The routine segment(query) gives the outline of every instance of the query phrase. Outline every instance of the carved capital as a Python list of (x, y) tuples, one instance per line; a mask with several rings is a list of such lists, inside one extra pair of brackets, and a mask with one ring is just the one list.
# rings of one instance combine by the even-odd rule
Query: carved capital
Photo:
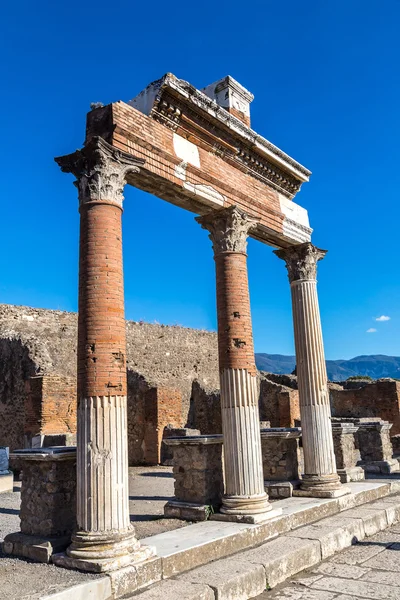
[(246, 213), (234, 206), (223, 209), (214, 211), (202, 217), (197, 217), (196, 220), (202, 227), (210, 232), (209, 237), (213, 244), (214, 255), (217, 255), (226, 252), (231, 252), (246, 253), (247, 247), (247, 238), (250, 230), (256, 226), (258, 222), (256, 219), (250, 217)]
[(82, 149), (68, 155), (55, 158), (62, 171), (73, 173), (77, 178), (75, 182), (78, 192), (80, 205), (88, 202), (105, 201), (122, 207), (123, 199), (123, 192), (126, 176), (129, 172), (139, 172), (139, 168), (145, 161), (121, 151), (106, 142), (100, 137), (94, 137)]
[(285, 261), (288, 272), (288, 275), (290, 283), (300, 280), (316, 280), (317, 262), (323, 258), (327, 251), (320, 249), (308, 242), (301, 244), (284, 249), (275, 250), (274, 252), (277, 256)]

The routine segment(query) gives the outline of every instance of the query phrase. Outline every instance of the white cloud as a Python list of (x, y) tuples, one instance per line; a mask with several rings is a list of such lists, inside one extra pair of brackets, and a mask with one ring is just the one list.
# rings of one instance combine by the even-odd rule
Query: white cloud
[(373, 333), (377, 332), (377, 329), (373, 328), (370, 328), (365, 332), (369, 333)]
[(374, 319), (379, 322), (388, 321), (390, 320), (390, 317), (388, 316), (383, 315)]

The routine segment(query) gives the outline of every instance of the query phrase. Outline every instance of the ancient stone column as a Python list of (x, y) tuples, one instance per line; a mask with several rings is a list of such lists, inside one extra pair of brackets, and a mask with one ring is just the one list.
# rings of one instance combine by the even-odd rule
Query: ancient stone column
[(79, 191), (80, 215), (79, 313), (78, 328), (77, 499), (77, 528), (66, 556), (59, 559), (59, 565), (95, 572), (110, 571), (147, 557), (151, 549), (141, 547), (135, 536), (129, 513), (127, 434), (127, 388), (121, 217), (125, 178), (128, 172), (137, 172), (141, 161), (112, 147), (101, 138), (94, 138), (80, 151), (55, 159), (63, 171), (73, 173), (77, 178), (76, 185)]
[(253, 345), (247, 270), (247, 238), (249, 230), (256, 225), (256, 221), (234, 206), (213, 212), (196, 219), (209, 233), (213, 246), (216, 269), (219, 362), (221, 394), (222, 426), (224, 443), (225, 489), (221, 513), (231, 515), (266, 515), (271, 509), (264, 486), (258, 405), (258, 387)]
[(303, 495), (322, 497), (334, 497), (349, 493), (349, 489), (342, 486), (336, 468), (332, 434), (330, 405), (319, 308), (316, 285), (317, 262), (325, 256), (326, 252), (309, 243), (303, 243), (286, 249), (276, 250), (274, 254), (286, 261), (291, 287), (299, 397), (304, 455), (304, 471), (301, 488)]

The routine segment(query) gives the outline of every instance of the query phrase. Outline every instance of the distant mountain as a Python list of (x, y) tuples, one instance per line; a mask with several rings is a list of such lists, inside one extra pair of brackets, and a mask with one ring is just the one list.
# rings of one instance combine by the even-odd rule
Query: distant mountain
[[(400, 378), (400, 357), (396, 357), (381, 355), (365, 355), (346, 360), (326, 360), (327, 365), (328, 379), (332, 381), (339, 381), (344, 380), (352, 376), (363, 375), (367, 375), (374, 379), (384, 378), (383, 377)], [(295, 356), (287, 356), (275, 354), (256, 353), (256, 363), (259, 370), (280, 374), (286, 374), (290, 373), (294, 370), (296, 363)]]

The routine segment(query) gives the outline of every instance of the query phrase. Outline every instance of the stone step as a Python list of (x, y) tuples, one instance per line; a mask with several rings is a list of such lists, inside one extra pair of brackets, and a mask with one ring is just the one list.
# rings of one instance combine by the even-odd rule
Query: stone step
[[(324, 559), (363, 539), (381, 531), (400, 520), (400, 494), (383, 498), (359, 507), (346, 510), (339, 515), (327, 517), (310, 525), (300, 527), (257, 547), (194, 569), (171, 580), (158, 582), (146, 590), (130, 596), (143, 600), (166, 600), (170, 598), (183, 598), (193, 600), (247, 600), (260, 594), (267, 589), (271, 589), (299, 572), (316, 565)], [(180, 593), (184, 588), (186, 596)]]

